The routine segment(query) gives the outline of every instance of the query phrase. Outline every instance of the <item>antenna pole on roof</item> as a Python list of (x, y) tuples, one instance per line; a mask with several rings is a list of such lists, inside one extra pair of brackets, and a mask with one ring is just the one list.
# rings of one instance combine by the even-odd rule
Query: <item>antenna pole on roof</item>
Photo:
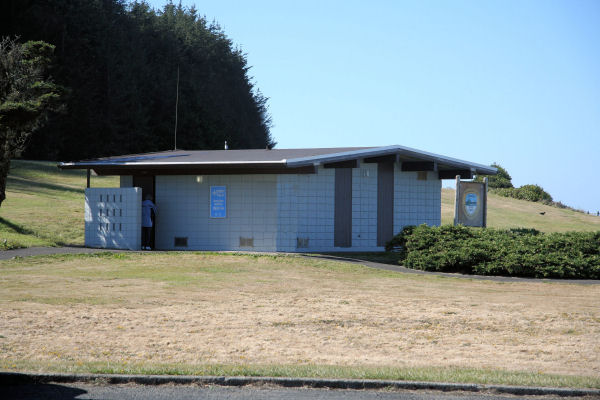
[(178, 64), (177, 74), (176, 95), (175, 119), (174, 140), (174, 150), (177, 150), (177, 132), (178, 112), (178, 97), (179, 77), (179, 66)]

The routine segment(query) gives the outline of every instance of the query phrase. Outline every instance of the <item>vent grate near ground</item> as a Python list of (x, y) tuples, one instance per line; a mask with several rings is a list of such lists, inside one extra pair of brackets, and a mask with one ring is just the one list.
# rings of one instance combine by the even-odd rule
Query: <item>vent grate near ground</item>
[(297, 241), (297, 248), (308, 248), (309, 246), (309, 238), (299, 238), (298, 236)]
[(239, 240), (239, 246), (242, 247), (254, 247), (254, 242), (253, 244), (254, 238), (248, 238), (240, 237)]
[(188, 247), (188, 237), (175, 237), (174, 240), (174, 247)]

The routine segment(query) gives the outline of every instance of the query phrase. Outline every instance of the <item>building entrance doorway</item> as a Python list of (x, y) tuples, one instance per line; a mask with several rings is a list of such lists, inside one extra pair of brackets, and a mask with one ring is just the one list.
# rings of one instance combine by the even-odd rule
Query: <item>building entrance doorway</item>
[[(142, 190), (142, 201), (145, 200), (145, 196), (148, 194), (152, 195), (153, 202), (156, 204), (155, 191), (155, 176), (134, 175), (133, 178), (133, 183), (132, 181), (134, 187), (140, 187)], [(151, 238), (150, 240), (152, 249), (155, 249), (155, 242), (156, 222), (156, 218), (155, 218), (151, 232)]]

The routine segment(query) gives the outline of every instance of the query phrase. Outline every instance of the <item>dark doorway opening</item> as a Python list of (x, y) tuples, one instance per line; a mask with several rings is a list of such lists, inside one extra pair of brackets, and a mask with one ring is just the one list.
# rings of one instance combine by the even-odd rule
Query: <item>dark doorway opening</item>
[[(134, 175), (133, 178), (133, 183), (132, 181), (134, 187), (140, 187), (142, 190), (142, 201), (144, 200), (146, 195), (148, 194), (152, 195), (153, 201), (156, 205), (155, 190), (155, 176), (138, 175)], [(155, 249), (155, 240), (156, 222), (156, 218), (155, 218), (151, 232), (151, 238), (150, 240), (152, 249)], [(140, 231), (142, 228), (140, 225)]]

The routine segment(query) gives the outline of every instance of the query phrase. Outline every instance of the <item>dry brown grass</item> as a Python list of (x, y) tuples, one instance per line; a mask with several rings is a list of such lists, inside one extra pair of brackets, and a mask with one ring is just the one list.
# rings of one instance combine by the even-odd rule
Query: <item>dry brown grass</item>
[(444, 366), (475, 367), (590, 376), (600, 375), (600, 287), (593, 285), (534, 283), (504, 283), (403, 274), (374, 270), (349, 264), (292, 257), (261, 257), (185, 253), (94, 257), (68, 256), (25, 259), (0, 263), (0, 360), (50, 361), (79, 363), (100, 361), (128, 363), (323, 364), (370, 366)]

